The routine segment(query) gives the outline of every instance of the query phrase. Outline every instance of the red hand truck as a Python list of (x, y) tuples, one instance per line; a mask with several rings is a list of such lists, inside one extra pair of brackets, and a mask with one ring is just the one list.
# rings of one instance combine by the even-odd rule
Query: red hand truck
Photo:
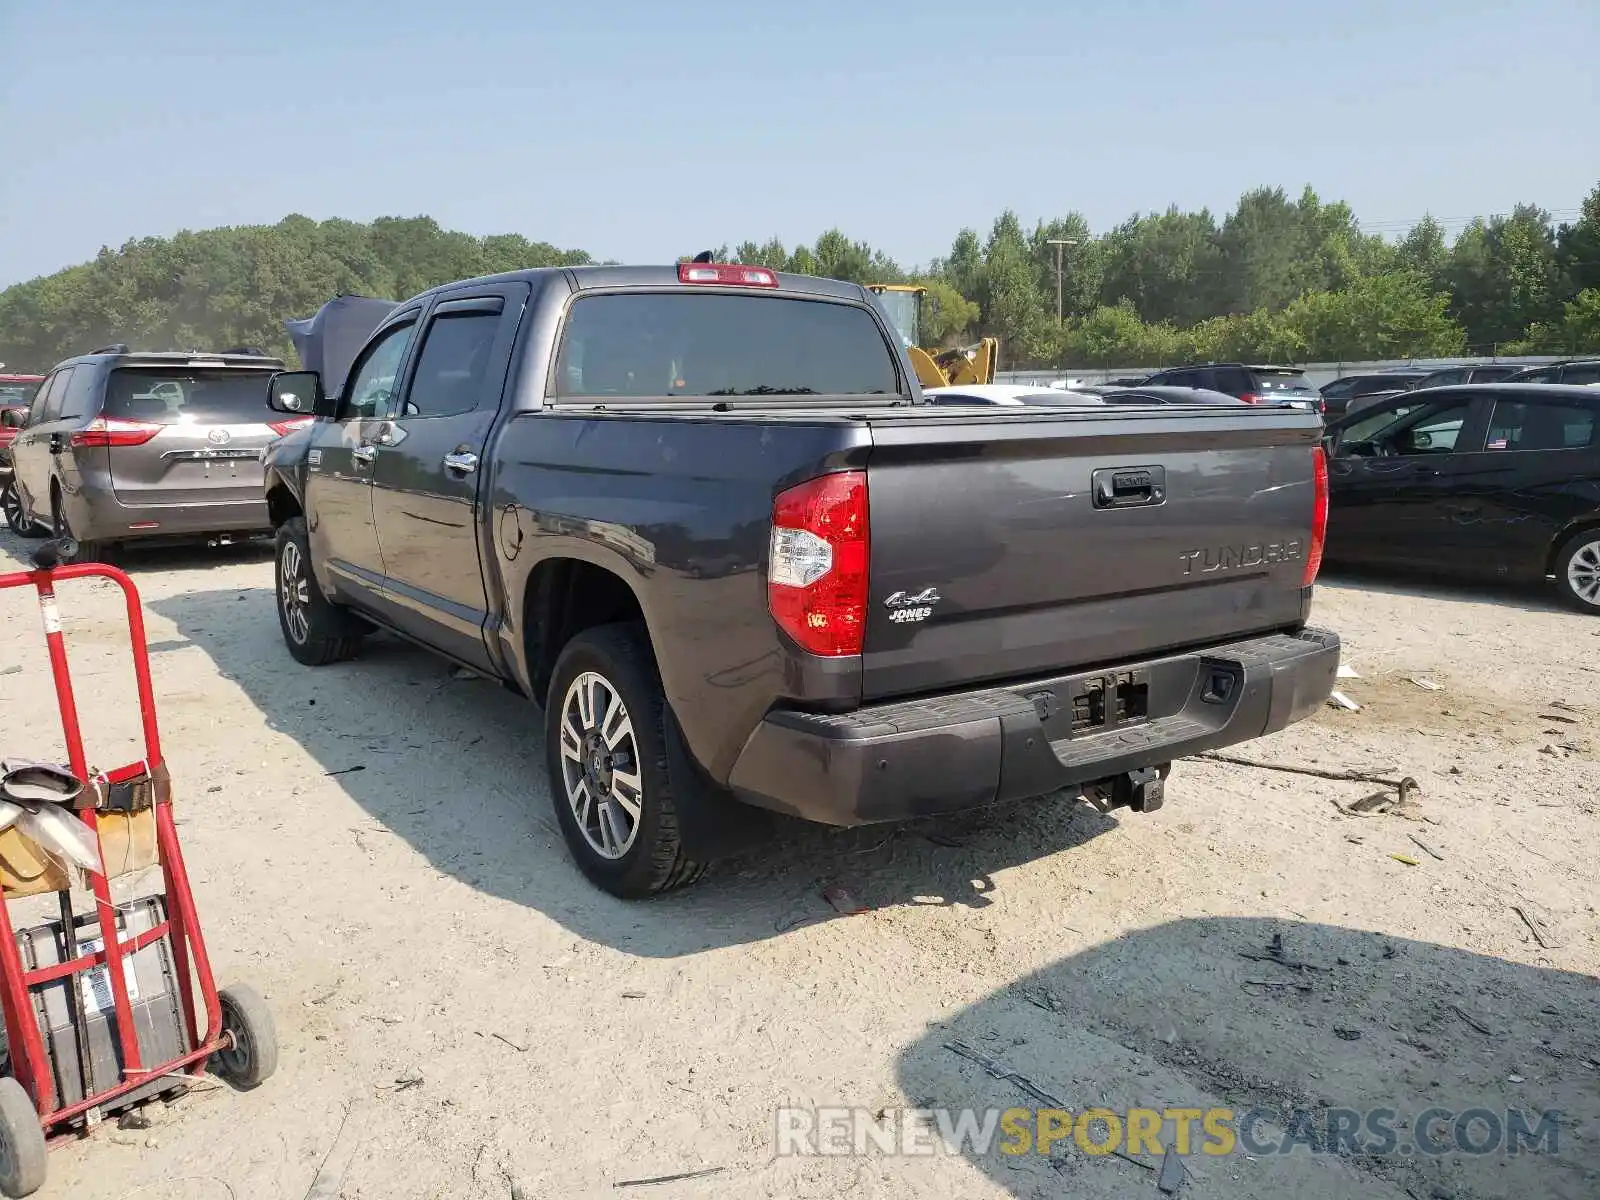
[[(120, 936), (106, 868), (106, 841), (95, 804), (76, 812), (94, 833), (100, 850), (100, 871), (88, 873), (102, 948), (79, 954), (69, 889), (58, 891), (66, 951), (55, 964), (26, 968), (4, 892), (0, 893), (0, 994), (9, 1052), (9, 1073), (0, 1077), (0, 1191), (10, 1198), (29, 1195), (45, 1183), (48, 1142), (83, 1133), (99, 1121), (150, 1096), (182, 1089), (186, 1076), (199, 1075), (208, 1067), (238, 1088), (254, 1087), (276, 1068), (277, 1044), (271, 1014), (255, 991), (241, 984), (217, 991), (204, 943), (172, 816), (170, 789), (162, 756), (140, 599), (133, 581), (120, 569), (97, 563), (59, 564), (76, 550), (67, 539), (44, 543), (33, 557), (34, 570), (0, 575), (0, 589), (33, 586), (37, 594), (72, 775), (87, 785), (84, 796), (104, 797), (117, 785), (132, 785), (148, 798), (157, 858), (165, 884), (163, 920), (125, 940)], [(144, 760), (89, 776), (55, 592), (58, 580), (108, 578), (124, 592), (145, 751)], [(61, 1067), (49, 1058), (34, 1003), (35, 990), (64, 980), (78, 1038), (88, 1040), (78, 979), (93, 971), (110, 990), (110, 1034), (121, 1079), (95, 1092), (90, 1045), (76, 1047), (83, 1097), (70, 1104), (59, 1103), (53, 1079)], [(165, 940), (169, 947), (182, 1023), (183, 1052), (160, 1062), (144, 1062), (124, 965), (131, 955)]]

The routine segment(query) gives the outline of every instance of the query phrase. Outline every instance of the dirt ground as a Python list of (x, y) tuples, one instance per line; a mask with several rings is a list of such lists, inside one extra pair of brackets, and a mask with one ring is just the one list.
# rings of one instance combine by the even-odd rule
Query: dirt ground
[[(1561, 1110), (1555, 1153), (1479, 1156), (1190, 1155), (1181, 1195), (1196, 1197), (1574, 1198), (1600, 1196), (1600, 948), (1596, 942), (1600, 832), (1600, 622), (1560, 610), (1540, 595), (1334, 578), (1319, 589), (1315, 621), (1343, 634), (1357, 712), (1335, 710), (1236, 753), (1262, 761), (1409, 774), (1421, 788), (1406, 812), (1349, 815), (1377, 787), (1192, 759), (1178, 764), (1160, 813), (1105, 815), (1058, 798), (905, 829), (802, 830), (661, 901), (624, 904), (595, 891), (570, 864), (550, 813), (535, 709), (410, 647), (380, 638), (355, 662), (317, 671), (296, 666), (280, 646), (267, 556), (247, 548), (143, 555), (129, 565), (144, 596), (162, 725), (190, 868), (219, 978), (253, 982), (274, 1009), (283, 1053), (277, 1076), (249, 1094), (204, 1081), (139, 1133), (108, 1126), (51, 1156), (50, 1200), (471, 1197), (1157, 1197), (1156, 1160), (1091, 1156), (1064, 1142), (1052, 1156), (774, 1157), (775, 1109), (781, 1105), (1008, 1107), (1032, 1102), (1024, 1089), (947, 1047), (957, 1042), (1070, 1106), (1397, 1110)], [(80, 582), (60, 595), (93, 762), (134, 759), (134, 701), (116, 595)], [(60, 742), (31, 593), (0, 593), (0, 699), (7, 754), (47, 757)], [(845, 885), (872, 911), (838, 917), (819, 893)], [(1274, 936), (1301, 969), (1261, 960)], [(13, 567), (24, 543), (2, 535), (0, 566)], [(629, 1182), (704, 1170), (708, 1175), (617, 1190)]]

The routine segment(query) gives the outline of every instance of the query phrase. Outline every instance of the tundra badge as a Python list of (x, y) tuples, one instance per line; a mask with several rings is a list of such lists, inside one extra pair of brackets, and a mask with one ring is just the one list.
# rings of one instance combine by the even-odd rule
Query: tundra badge
[(897, 591), (885, 598), (884, 604), (890, 611), (890, 621), (897, 623), (917, 623), (925, 620), (932, 614), (933, 608), (942, 598), (936, 588), (930, 587), (916, 593)]

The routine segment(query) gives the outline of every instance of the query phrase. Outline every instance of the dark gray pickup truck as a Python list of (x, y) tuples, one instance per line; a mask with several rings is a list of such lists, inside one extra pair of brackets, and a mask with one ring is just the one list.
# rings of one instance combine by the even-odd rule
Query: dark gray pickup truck
[(590, 879), (619, 896), (643, 896), (691, 881), (705, 863), (751, 843), (779, 812), (839, 825), (886, 821), (1074, 790), (1103, 808), (1158, 808), (1172, 759), (1275, 732), (1319, 708), (1334, 687), (1339, 639), (1305, 627), (1327, 519), (1318, 417), (1286, 407), (947, 408), (925, 404), (893, 332), (863, 287), (745, 267), (693, 263), (675, 267), (542, 269), (447, 285), (395, 306), (376, 326), (333, 396), (307, 371), (274, 377), (271, 407), (319, 418), (268, 453), (265, 494), (276, 531), (278, 613), (290, 653), (307, 665), (343, 660), (374, 627), (411, 639), (542, 703), (553, 805), (573, 854)]

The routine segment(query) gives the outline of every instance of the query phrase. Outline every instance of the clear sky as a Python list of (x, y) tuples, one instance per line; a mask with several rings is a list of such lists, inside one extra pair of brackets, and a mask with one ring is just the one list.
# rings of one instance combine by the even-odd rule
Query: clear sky
[(1349, 0), (1334, 4), (1284, 0), (824, 0), (776, 5), (755, 0), (471, 0), (277, 0), (265, 4), (153, 0), (0, 0), (0, 286), (75, 263), (125, 239), (224, 224), (270, 223), (293, 211), (317, 218), (431, 214), (444, 226), (481, 234), (508, 231), (626, 261), (666, 261), (707, 246), (778, 235), (792, 245), (835, 225), (910, 264), (944, 253), (962, 225), (984, 228), (1007, 206), (1028, 222), (1079, 209), (1097, 230), (1168, 203), (1227, 211), (1243, 189), (1264, 183), (1348, 200), (1368, 227), (1389, 231), (1427, 211), (1455, 221), (1529, 200), (1568, 216), (1600, 176), (1600, 0)]

